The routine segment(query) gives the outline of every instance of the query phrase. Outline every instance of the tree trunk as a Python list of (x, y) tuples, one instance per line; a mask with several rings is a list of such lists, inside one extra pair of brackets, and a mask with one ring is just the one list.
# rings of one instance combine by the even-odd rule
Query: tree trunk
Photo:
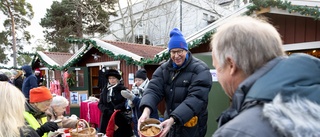
[(14, 16), (10, 8), (10, 5), (8, 1), (6, 1), (7, 3), (8, 12), (9, 12), (11, 19), (11, 25), (12, 29), (11, 27), (12, 42), (13, 58), (13, 67), (16, 68), (17, 66), (17, 62), (16, 47), (16, 42), (15, 27), (15, 23)]
[(15, 27), (15, 22), (14, 17), (11, 16), (12, 30), (11, 34), (12, 33), (13, 40), (12, 38), (12, 43), (13, 57), (13, 67), (16, 68), (17, 66), (17, 59), (16, 46), (16, 42)]

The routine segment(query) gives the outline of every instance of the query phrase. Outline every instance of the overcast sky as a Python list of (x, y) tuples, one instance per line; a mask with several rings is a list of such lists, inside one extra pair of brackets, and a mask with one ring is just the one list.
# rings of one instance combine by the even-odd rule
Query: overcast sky
[(41, 18), (43, 18), (44, 17), (46, 13), (46, 9), (50, 8), (51, 5), (53, 0), (27, 0), (33, 7), (34, 14), (34, 18), (31, 21), (31, 27), (30, 25), (27, 29), (35, 38), (30, 42), (33, 43), (38, 39), (44, 39), (43, 33), (42, 32), (44, 29), (39, 25)]

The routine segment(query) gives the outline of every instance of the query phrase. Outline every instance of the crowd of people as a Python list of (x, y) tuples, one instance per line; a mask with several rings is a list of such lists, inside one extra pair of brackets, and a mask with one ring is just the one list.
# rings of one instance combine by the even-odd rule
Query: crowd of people
[[(212, 55), (212, 66), (216, 69), (218, 81), (229, 99), (230, 105), (217, 119), (218, 129), (214, 132), (213, 137), (251, 137), (255, 136), (264, 137), (283, 136), (287, 137), (320, 136), (320, 105), (320, 91), (320, 75), (320, 59), (303, 53), (288, 55), (284, 52), (281, 37), (275, 27), (268, 23), (266, 19), (255, 17), (241, 16), (222, 24), (212, 36), (210, 44)], [(120, 72), (114, 69), (110, 69), (103, 73), (107, 81), (100, 83), (101, 91), (98, 106), (102, 114), (98, 132), (115, 137), (125, 137), (140, 136), (139, 129), (142, 123), (149, 118), (159, 119), (158, 104), (164, 99), (165, 105), (164, 119), (160, 124), (162, 130), (159, 137), (203, 137), (207, 134), (209, 93), (212, 87), (212, 77), (207, 64), (193, 56), (184, 37), (179, 29), (175, 28), (170, 31), (168, 46), (170, 58), (158, 67), (149, 80), (146, 69), (142, 68), (136, 71), (134, 77), (134, 83), (130, 91), (125, 85)], [(69, 103), (65, 97), (51, 94), (50, 90), (42, 85), (43, 80), (39, 78), (39, 70), (33, 73), (32, 68), (26, 65), (22, 67), (22, 71), (16, 71), (12, 81), (6, 75), (0, 74), (0, 95), (5, 98), (0, 100), (1, 121), (4, 123), (0, 125), (0, 137), (13, 137), (24, 136), (28, 137), (47, 136), (55, 132), (60, 128), (75, 128), (79, 119), (70, 119), (63, 115)], [(62, 123), (53, 122), (58, 119), (62, 119)], [(80, 124), (85, 127), (84, 123)]]
[[(37, 69), (33, 72), (30, 65), (22, 66), (21, 70), (17, 70), (13, 71), (13, 78), (11, 79), (5, 74), (0, 74), (0, 95), (5, 98), (1, 100), (0, 109), (2, 109), (4, 113), (2, 113), (1, 118), (4, 124), (0, 128), (1, 132), (0, 137), (36, 137), (41, 136), (46, 137), (61, 136), (61, 132), (56, 131), (60, 128), (76, 128), (77, 124), (81, 127), (85, 127), (87, 126), (76, 117), (71, 118), (63, 115), (66, 110), (66, 108), (69, 104), (69, 101), (64, 97), (58, 95), (52, 94), (48, 88), (42, 85), (43, 80)], [(60, 124), (55, 120), (61, 120)], [(7, 109), (9, 108), (16, 108), (14, 109)]]

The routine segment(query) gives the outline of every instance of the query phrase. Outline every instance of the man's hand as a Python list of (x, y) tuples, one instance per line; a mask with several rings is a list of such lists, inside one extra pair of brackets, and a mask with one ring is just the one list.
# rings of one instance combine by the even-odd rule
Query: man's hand
[(175, 122), (173, 118), (171, 116), (170, 118), (162, 122), (162, 123), (159, 125), (163, 127), (163, 130), (161, 134), (160, 133), (160, 137), (166, 137), (166, 136), (169, 132), (171, 127), (174, 123)]
[(138, 121), (138, 131), (140, 128), (141, 123), (145, 121), (145, 120), (149, 118), (151, 110), (147, 107), (145, 107), (143, 112)]

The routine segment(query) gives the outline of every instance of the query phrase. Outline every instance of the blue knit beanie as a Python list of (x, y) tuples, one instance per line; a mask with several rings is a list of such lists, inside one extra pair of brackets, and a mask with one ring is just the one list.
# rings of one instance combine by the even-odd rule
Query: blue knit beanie
[(172, 49), (177, 48), (181, 48), (185, 50), (188, 50), (188, 46), (185, 39), (182, 34), (180, 30), (177, 28), (173, 28), (175, 29), (171, 30), (170, 35), (170, 39), (168, 45), (169, 52)]

